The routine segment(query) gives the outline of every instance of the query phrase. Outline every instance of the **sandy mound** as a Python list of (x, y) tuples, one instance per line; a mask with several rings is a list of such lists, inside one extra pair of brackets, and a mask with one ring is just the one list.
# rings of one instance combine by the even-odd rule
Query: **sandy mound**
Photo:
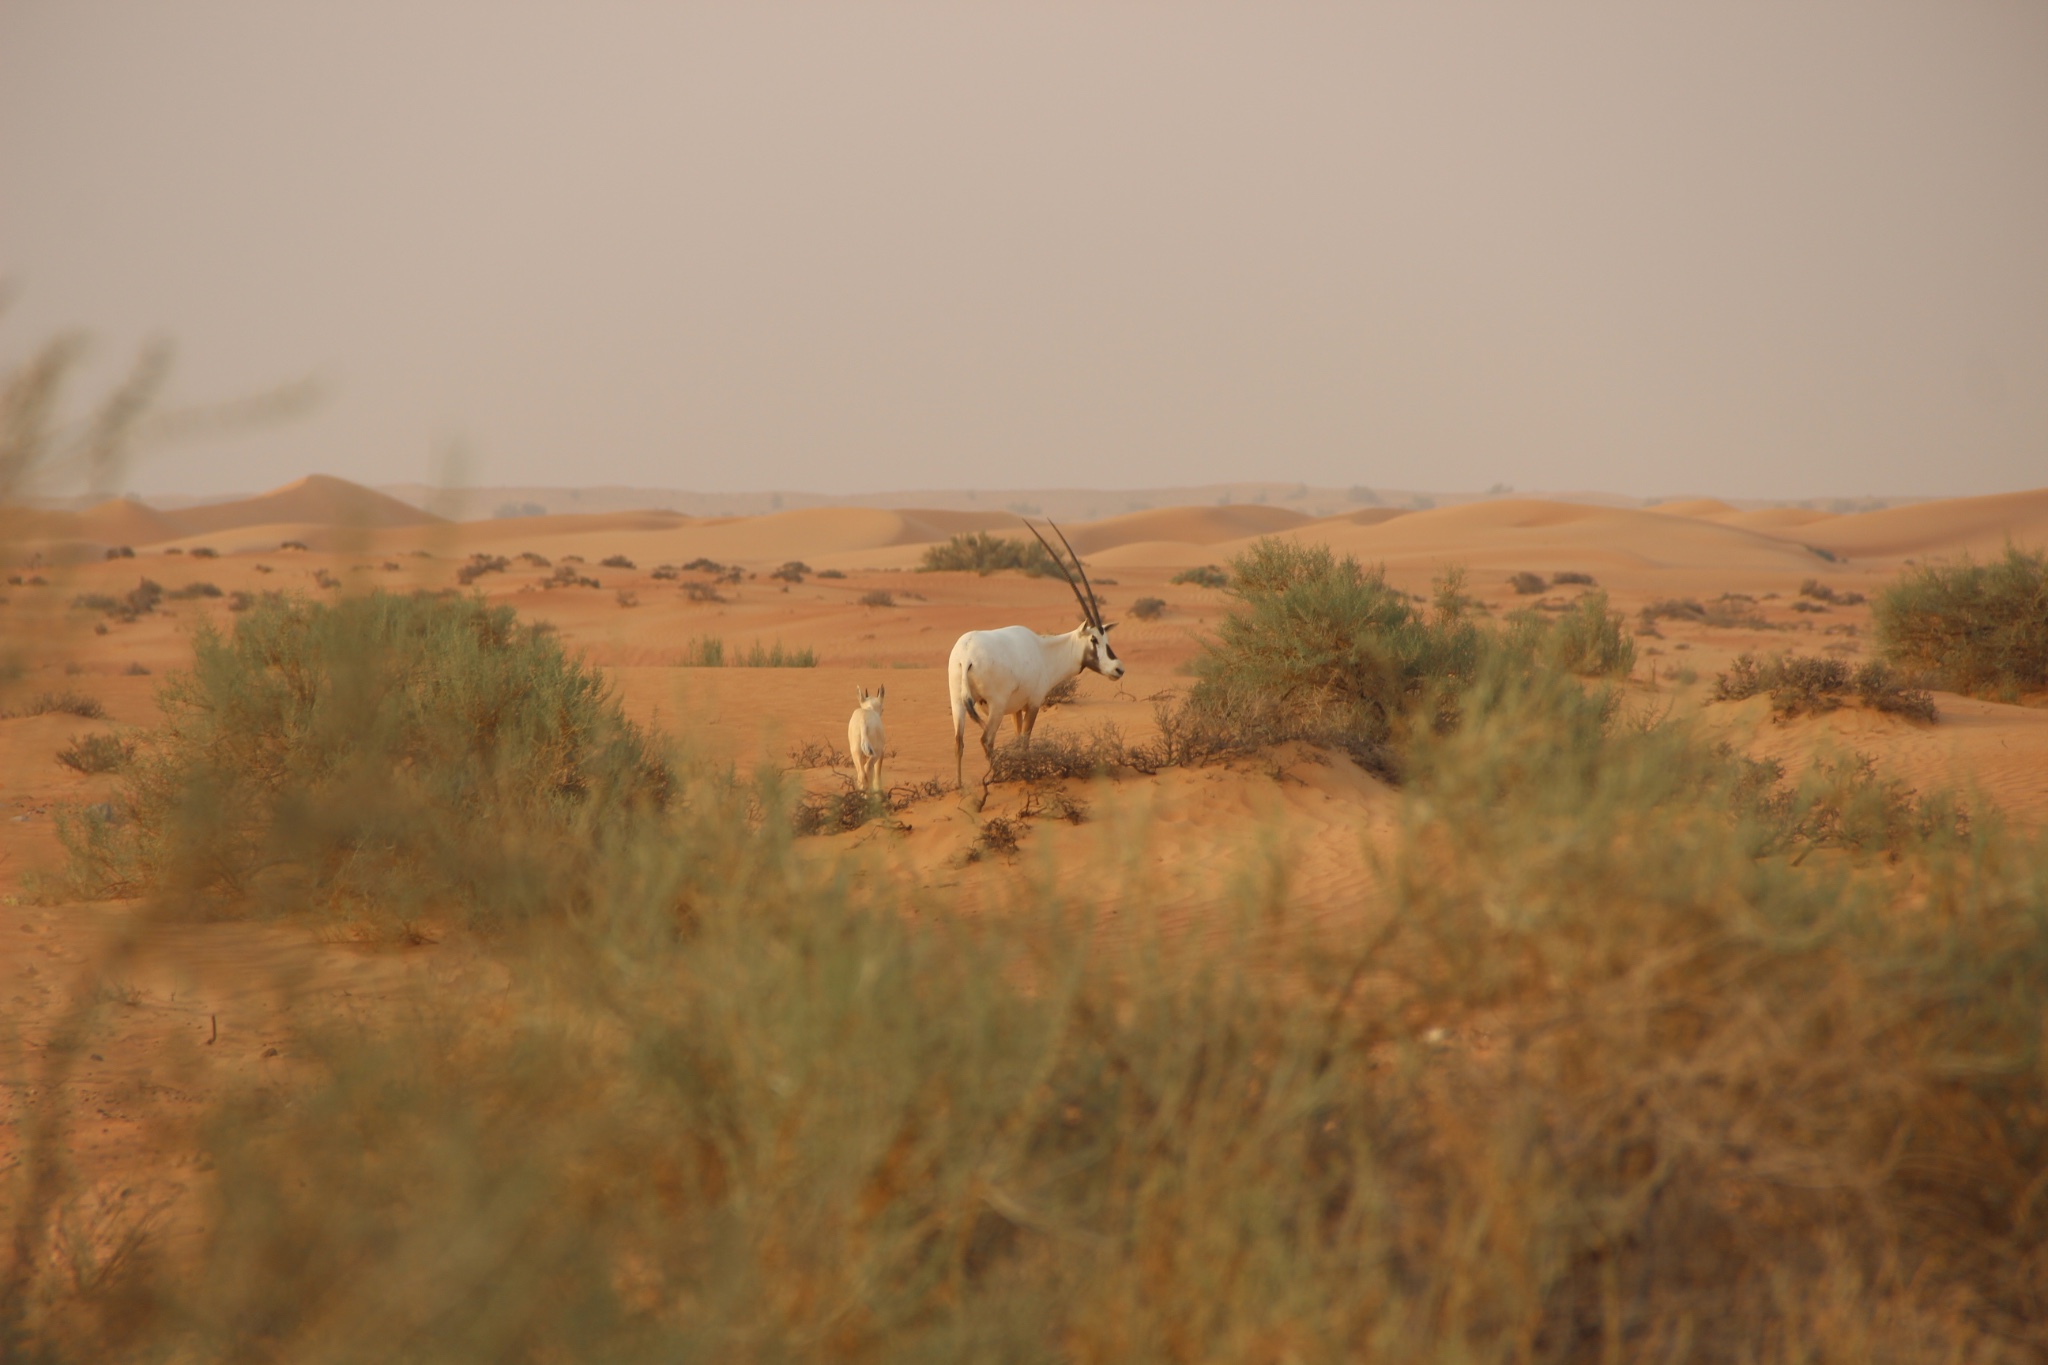
[(1377, 525), (1407, 514), (1411, 509), (1382, 507), (1362, 510), (1319, 519), (1317, 524), (1344, 524), (1362, 526)]
[(1838, 517), (1800, 529), (1800, 538), (1849, 558), (1971, 554), (1982, 556), (2000, 553), (2008, 539), (2022, 548), (2037, 549), (2048, 544), (2048, 488), (2023, 492), (1944, 500)]
[[(555, 558), (576, 553), (593, 563), (620, 553), (640, 563), (685, 563), (698, 557), (768, 568), (790, 560), (851, 568), (869, 562), (917, 562), (923, 546), (965, 531), (1013, 526), (1022, 534), (1014, 516), (1006, 513), (897, 512), (878, 508), (804, 508), (760, 517), (696, 518), (664, 513), (571, 514), (467, 523), (437, 530), (451, 548), (507, 554), (529, 550)], [(422, 538), (393, 533), (383, 539), (390, 546)]]
[(75, 533), (83, 538), (101, 541), (111, 546), (126, 545), (148, 545), (176, 539), (185, 534), (183, 528), (169, 516), (132, 499), (122, 498), (100, 503), (78, 516)]
[(1724, 520), (1729, 524), (1770, 532), (1782, 531), (1788, 532), (1819, 523), (1836, 519), (1836, 515), (1807, 508), (1787, 507), (1775, 507), (1741, 512)]
[(1286, 509), (1255, 504), (1223, 506), (1167, 508), (1133, 513), (1063, 528), (1076, 549), (1086, 555), (1139, 542), (1162, 542), (1207, 545), (1295, 529), (1311, 524), (1309, 516)]
[(1739, 510), (1722, 500), (1710, 498), (1697, 498), (1660, 503), (1646, 510), (1666, 515), (1715, 520), (1740, 515)]
[(285, 523), (370, 529), (440, 524), (443, 519), (355, 483), (323, 475), (311, 475), (254, 498), (190, 508), (163, 515), (187, 536), (216, 534), (236, 529)]
[[(1504, 499), (1409, 514), (1371, 526), (1322, 521), (1293, 534), (1304, 541), (1321, 541), (1365, 561), (1412, 565), (1457, 564), (1548, 572), (1608, 568), (1729, 570), (1774, 573), (1810, 573), (1818, 565), (1814, 555), (1797, 544), (1755, 531), (1655, 512), (1525, 499)], [(1213, 547), (1212, 556), (1244, 549), (1249, 541)]]

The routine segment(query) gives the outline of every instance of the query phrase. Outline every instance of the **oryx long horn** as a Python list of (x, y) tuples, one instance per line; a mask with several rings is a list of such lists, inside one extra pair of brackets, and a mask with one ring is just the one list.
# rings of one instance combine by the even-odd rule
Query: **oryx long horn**
[[(1091, 625), (1100, 626), (1098, 614), (1092, 600), (1092, 590), (1084, 596), (1081, 585), (1076, 582), (1059, 553), (1027, 519), (1024, 523), (1048, 554), (1075, 596), (1084, 613), (1084, 617)], [(1049, 520), (1049, 524), (1058, 532), (1057, 525)], [(1060, 539), (1065, 543), (1063, 534)]]
[(1052, 526), (1066, 548), (1076, 570), (1080, 574), (1083, 585), (1087, 592), (1092, 622), (1099, 630), (1104, 627), (1099, 603), (1088, 579), (1080, 557), (1057, 524), (1048, 520), (1048, 524)]

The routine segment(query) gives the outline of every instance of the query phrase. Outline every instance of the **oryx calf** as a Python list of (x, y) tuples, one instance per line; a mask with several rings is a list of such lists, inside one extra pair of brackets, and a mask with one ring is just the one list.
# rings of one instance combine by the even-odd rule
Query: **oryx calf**
[(1114, 681), (1125, 671), (1106, 638), (1115, 623), (1105, 623), (1079, 558), (1055, 523), (1054, 527), (1080, 575), (1080, 583), (1035, 527), (1030, 528), (1049, 553), (1081, 605), (1084, 621), (1071, 632), (1044, 636), (1024, 626), (969, 632), (958, 638), (948, 661), (948, 682), (956, 752), (956, 784), (964, 786), (964, 747), (967, 721), (971, 718), (982, 726), (981, 743), (989, 763), (994, 763), (995, 739), (1004, 716), (1014, 715), (1021, 740), (1027, 747), (1047, 694), (1058, 684), (1089, 668)]
[(864, 687), (857, 687), (859, 703), (848, 721), (848, 748), (855, 770), (856, 783), (863, 790), (877, 792), (882, 791), (881, 772), (885, 746), (883, 707), (886, 688), (885, 684), (870, 695)]

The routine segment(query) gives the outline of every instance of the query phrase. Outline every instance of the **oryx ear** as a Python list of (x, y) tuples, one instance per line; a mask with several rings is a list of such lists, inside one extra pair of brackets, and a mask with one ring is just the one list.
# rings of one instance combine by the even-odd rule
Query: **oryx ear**
[(1116, 622), (1109, 622), (1100, 627), (1105, 635), (1114, 629), (1118, 623)]
[(858, 700), (865, 702), (867, 699), (867, 693), (865, 687), (857, 684), (856, 690)]
[(880, 701), (885, 698), (886, 690), (886, 685), (879, 686), (874, 694), (876, 700)]

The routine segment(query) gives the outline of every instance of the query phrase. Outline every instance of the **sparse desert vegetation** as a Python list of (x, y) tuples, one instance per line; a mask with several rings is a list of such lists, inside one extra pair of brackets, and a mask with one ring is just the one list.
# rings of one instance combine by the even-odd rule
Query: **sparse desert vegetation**
[(1058, 570), (1044, 548), (1036, 540), (996, 535), (984, 531), (957, 535), (947, 542), (931, 546), (924, 554), (919, 567), (922, 572), (969, 571), (984, 575), (1013, 569), (1035, 577), (1058, 577)]
[[(301, 1016), (291, 1079), (225, 1092), (215, 1121), (181, 1129), (207, 1171), (206, 1233), (176, 1262), (146, 1255), (151, 1224), (116, 1210), (102, 1244), (51, 1241), (94, 1206), (60, 1171), (62, 1112), (29, 1129), (11, 1204), (17, 1235), (1, 1322), (49, 1359), (98, 1357), (112, 1344), (212, 1355), (260, 1318), (272, 1351), (393, 1353), (431, 1324), (441, 1359), (496, 1359), (505, 1344), (572, 1357), (666, 1354), (707, 1338), (874, 1360), (989, 1350), (1126, 1359), (1129, 1343), (1180, 1340), (1200, 1359), (1277, 1332), (1360, 1352), (1573, 1361), (1619, 1340), (1627, 1357), (1739, 1360), (1786, 1339), (1865, 1356), (1904, 1320), (1929, 1350), (1997, 1352), (2034, 1334), (2048, 1228), (2023, 1217), (2044, 1160), (2038, 1002), (2048, 990), (2041, 862), (2000, 830), (1914, 799), (1863, 763), (1786, 773), (1728, 755), (1681, 723), (1622, 722), (1610, 694), (1547, 662), (1517, 630), (1418, 612), (1378, 574), (1328, 553), (1269, 541), (1248, 551), (1189, 715), (1229, 697), (1341, 729), (1398, 743), (1405, 789), (1376, 903), (1337, 922), (1295, 912), (1278, 865), (1213, 902), (1212, 932), (1190, 937), (1151, 913), (1140, 882), (1107, 937), (1027, 869), (1047, 826), (1088, 834), (1093, 816), (1062, 787), (1117, 760), (1121, 740), (1103, 731), (1005, 752), (1003, 780), (1029, 787), (1028, 805), (982, 820), (964, 860), (1022, 880), (1006, 914), (964, 922), (888, 883), (866, 887), (806, 866), (786, 831), (897, 829), (928, 795), (818, 796), (673, 760), (619, 714), (602, 681), (500, 607), (431, 595), (267, 602), (199, 645), (123, 779), (119, 822), (79, 815), (69, 874), (95, 893), (148, 894), (153, 916), (345, 916), (402, 936), (457, 918), (492, 971), (488, 997), (428, 996), (371, 1025)], [(517, 1228), (482, 1259), (456, 1253), (478, 1228)], [(1446, 1317), (1409, 1276), (1475, 1307)], [(146, 997), (118, 983), (95, 998), (131, 1011)]]
[(1889, 664), (1875, 659), (1852, 671), (1843, 660), (1784, 655), (1760, 659), (1744, 653), (1717, 679), (1714, 690), (1715, 700), (1741, 700), (1761, 694), (1770, 696), (1773, 712), (1781, 718), (1827, 712), (1853, 700), (1874, 711), (1896, 714), (1931, 723), (1939, 717), (1930, 693), (1911, 686)]
[[(445, 551), (418, 593), (311, 587), (355, 561), (317, 553), (272, 594), (237, 551), (208, 566), (224, 593), (117, 620), (133, 571), (99, 559), (47, 607), (79, 634), (120, 732), (67, 737), (59, 705), (7, 719), (56, 801), (61, 859), (22, 883), (1, 946), (52, 978), (42, 941), (110, 923), (67, 1003), (30, 1017), (5, 1090), (0, 1343), (42, 1361), (315, 1357), (479, 1359), (962, 1359), (2030, 1360), (2048, 1341), (2038, 1297), (2048, 1226), (2034, 1211), (2048, 1154), (2039, 1006), (2048, 986), (2048, 873), (2037, 833), (1867, 755), (1803, 756), (1813, 712), (1917, 705), (1905, 665), (1762, 655), (1753, 624), (1799, 576), (1637, 584), (1579, 549), (1608, 587), (1488, 617), (1457, 573), (1390, 572), (1319, 545), (1247, 537), (1155, 637), (1192, 676), (1125, 645), (1129, 690), (1084, 683), (965, 793), (952, 789), (940, 665), (958, 621), (1066, 619), (1064, 588), (1015, 578), (928, 581), (914, 611), (866, 611), (857, 592), (766, 592), (724, 548), (624, 614), (617, 594), (543, 593), (539, 579), (583, 580), (575, 540), (541, 540), (553, 561), (450, 586), (475, 544)], [(1770, 695), (1776, 758), (1728, 748), (1728, 711), (1642, 683), (1631, 621), (1672, 623), (1718, 695)], [(855, 684), (889, 678), (893, 789), (854, 793), (834, 746)], [(231, 963), (289, 942), (296, 957), (216, 1000), (154, 956), (221, 942)], [(1118, 565), (1138, 620), (1170, 570)], [(152, 1135), (117, 1161), (93, 1144), (128, 1121)], [(772, 710), (773, 763), (730, 740)], [(135, 1030), (182, 1029), (144, 1053)]]

